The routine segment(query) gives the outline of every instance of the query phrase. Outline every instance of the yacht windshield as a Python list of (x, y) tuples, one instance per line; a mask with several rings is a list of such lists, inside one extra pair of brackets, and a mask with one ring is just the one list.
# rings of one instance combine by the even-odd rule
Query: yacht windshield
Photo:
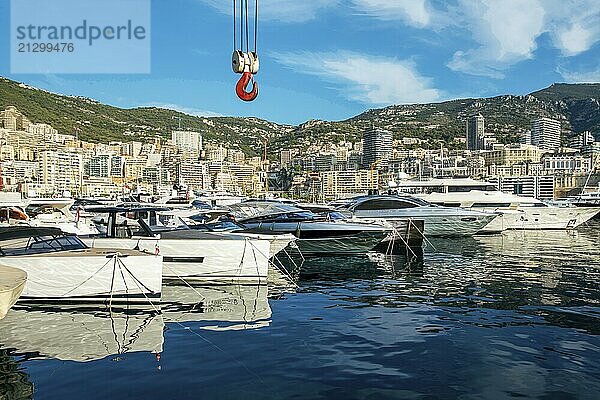
[(61, 236), (49, 236), (23, 237), (2, 241), (0, 244), (0, 256), (9, 256), (35, 254), (54, 253), (52, 252), (79, 250), (87, 248), (81, 240), (75, 236), (59, 235)]
[(430, 204), (420, 199), (412, 198), (376, 198), (372, 199), (368, 199), (356, 202), (351, 208), (358, 211), (363, 210), (388, 210), (397, 209), (412, 208), (429, 205)]

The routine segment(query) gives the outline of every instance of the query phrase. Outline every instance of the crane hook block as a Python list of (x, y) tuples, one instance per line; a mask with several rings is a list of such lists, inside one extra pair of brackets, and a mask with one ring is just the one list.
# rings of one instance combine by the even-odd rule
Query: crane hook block
[(247, 54), (249, 63), (249, 67), (250, 71), (253, 75), (255, 75), (259, 72), (260, 64), (259, 58), (257, 53), (255, 52), (248, 52)]
[[(236, 92), (238, 96), (241, 100), (249, 102), (254, 100), (258, 95), (258, 85), (252, 78), (252, 73), (248, 71), (243, 72), (242, 76), (239, 80), (236, 86)], [(247, 87), (252, 79), (252, 90), (249, 92), (246, 91)]]
[(245, 54), (241, 51), (239, 50), (235, 50), (232, 55), (232, 68), (235, 73), (243, 73), (245, 68), (246, 64)]

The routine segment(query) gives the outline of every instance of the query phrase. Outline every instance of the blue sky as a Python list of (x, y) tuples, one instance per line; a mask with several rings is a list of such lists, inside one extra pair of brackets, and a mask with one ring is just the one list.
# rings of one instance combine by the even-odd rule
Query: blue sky
[[(394, 104), (432, 102), (464, 97), (485, 97), (503, 94), (525, 94), (558, 82), (600, 82), (600, 0), (530, 0), (464, 0), (445, 1), (423, 0), (261, 0), (259, 47), (261, 70), (257, 77), (261, 94), (255, 102), (243, 103), (235, 97), (234, 86), (239, 76), (231, 72), (232, 30), (231, 0), (152, 0), (152, 73), (145, 75), (11, 75), (8, 57), (0, 57), (0, 75), (59, 93), (87, 96), (118, 107), (161, 106), (199, 115), (255, 116), (277, 122), (297, 124), (310, 119), (340, 120), (351, 117), (367, 109)], [(9, 55), (9, 16), (7, 0), (0, 0), (0, 54)]]

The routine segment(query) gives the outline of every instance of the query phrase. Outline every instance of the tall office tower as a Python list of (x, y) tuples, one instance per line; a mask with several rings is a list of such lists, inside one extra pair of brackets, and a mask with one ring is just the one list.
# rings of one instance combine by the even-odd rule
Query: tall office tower
[(532, 144), (546, 150), (557, 150), (560, 148), (561, 130), (561, 126), (560, 121), (548, 118), (541, 118), (533, 121), (531, 138)]
[(366, 168), (377, 167), (382, 161), (386, 161), (391, 157), (393, 144), (391, 132), (381, 129), (374, 129), (366, 132), (363, 135), (363, 164)]
[(480, 150), (484, 148), (485, 125), (485, 121), (484, 117), (480, 114), (468, 118), (466, 128), (467, 150)]

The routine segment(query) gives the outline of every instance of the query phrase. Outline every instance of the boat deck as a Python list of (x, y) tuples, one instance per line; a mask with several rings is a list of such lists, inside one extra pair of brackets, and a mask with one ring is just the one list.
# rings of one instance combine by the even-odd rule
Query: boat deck
[[(67, 250), (52, 252), (42, 252), (29, 254), (25, 251), (20, 254), (16, 252), (12, 252), (8, 257), (18, 256), (19, 257), (82, 257), (103, 256), (110, 257), (118, 253), (122, 256), (155, 256), (154, 254), (137, 250), (125, 249), (90, 248), (85, 249), (71, 250)], [(1, 256), (0, 261), (1, 263)]]

